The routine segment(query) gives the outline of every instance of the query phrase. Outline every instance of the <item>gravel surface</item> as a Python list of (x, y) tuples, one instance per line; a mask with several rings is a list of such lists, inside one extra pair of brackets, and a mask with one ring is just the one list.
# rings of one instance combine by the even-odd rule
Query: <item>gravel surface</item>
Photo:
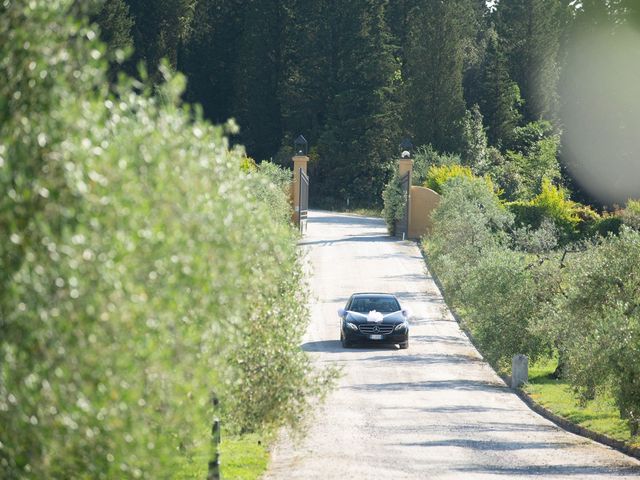
[[(310, 426), (303, 438), (292, 438), (283, 433), (272, 453), (267, 479), (508, 479), (516, 478), (579, 479), (640, 478), (640, 462), (611, 449), (565, 431), (531, 411), (501, 380), (483, 360), (448, 311), (415, 243), (399, 241), (388, 237), (382, 220), (325, 212), (310, 212), (308, 231), (302, 242), (309, 258), (312, 294), (311, 321), (302, 347), (311, 354), (317, 365), (336, 364), (344, 370), (338, 386), (311, 415)], [(343, 349), (339, 342), (339, 320), (336, 312), (353, 292), (393, 292), (412, 313), (409, 350), (370, 346)]]

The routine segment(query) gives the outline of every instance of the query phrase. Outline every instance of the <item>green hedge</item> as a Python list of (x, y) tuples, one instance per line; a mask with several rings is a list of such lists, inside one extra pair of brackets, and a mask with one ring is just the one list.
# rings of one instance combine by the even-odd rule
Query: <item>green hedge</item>
[(243, 153), (229, 150), (225, 134), (235, 126), (215, 127), (203, 121), (199, 113), (179, 104), (184, 78), (170, 76), (155, 96), (144, 84), (122, 78), (114, 94), (107, 92), (106, 63), (95, 31), (67, 14), (80, 6), (70, 0), (8, 3), (0, 8), (0, 192), (0, 375), (0, 477), (4, 479), (33, 478), (167, 478), (209, 439), (212, 390), (220, 397), (227, 427), (244, 431), (295, 422), (309, 394), (321, 392), (322, 379), (310, 373), (309, 361), (298, 346), (308, 317), (293, 233), (286, 219), (284, 192), (261, 176), (239, 171)]

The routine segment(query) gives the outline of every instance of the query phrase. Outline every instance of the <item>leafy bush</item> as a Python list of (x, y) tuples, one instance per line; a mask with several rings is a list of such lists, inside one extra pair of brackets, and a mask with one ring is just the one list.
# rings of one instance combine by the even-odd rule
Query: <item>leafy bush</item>
[(253, 195), (262, 203), (266, 204), (269, 210), (276, 220), (282, 223), (287, 223), (290, 221), (292, 212), (289, 199), (292, 176), (291, 170), (287, 170), (269, 162), (263, 162), (258, 165), (254, 171), (248, 174), (248, 178), (253, 187)]
[(557, 157), (560, 140), (559, 135), (552, 135), (549, 122), (536, 122), (515, 129), (514, 141), (508, 145), (507, 151), (503, 154), (494, 149), (488, 149), (487, 153), (488, 163), (482, 173), (490, 175), (504, 193), (506, 198), (511, 201), (527, 201), (540, 194), (545, 180), (554, 182), (561, 178), (560, 166)]
[(458, 164), (451, 164), (453, 165), (431, 166), (429, 169), (424, 184), (424, 186), (431, 189), (440, 194), (442, 193), (444, 184), (451, 179), (458, 177), (462, 177), (473, 178), (474, 176), (470, 167), (462, 166)]
[(567, 370), (570, 381), (588, 398), (599, 388), (612, 389), (623, 417), (628, 420), (633, 434), (640, 433), (640, 365), (637, 360), (640, 353), (640, 280), (637, 274), (637, 267), (640, 263), (640, 233), (629, 229), (623, 229), (619, 236), (609, 236), (601, 244), (585, 252), (569, 264), (569, 282), (558, 304), (558, 315), (562, 322), (564, 334), (562, 338), (566, 354)]
[(603, 237), (606, 237), (610, 235), (618, 235), (623, 224), (623, 218), (615, 214), (606, 214), (599, 217), (589, 225), (591, 234)]
[(434, 166), (453, 165), (457, 165), (461, 164), (461, 160), (460, 156), (454, 154), (440, 153), (437, 151), (429, 144), (429, 145), (418, 147), (413, 157), (412, 185), (423, 185), (426, 179), (430, 167)]
[[(115, 95), (107, 94), (102, 46), (90, 28), (68, 17), (73, 1), (5, 3), (0, 21), (0, 189), (0, 199), (0, 478), (163, 478), (208, 440), (211, 390), (217, 392), (231, 426), (246, 430), (286, 423), (297, 417), (307, 394), (316, 393), (322, 382), (309, 373), (309, 362), (298, 346), (307, 314), (295, 248), (295, 233), (282, 219), (282, 194), (263, 195), (267, 180), (240, 172), (241, 152), (229, 151), (224, 128), (210, 126), (195, 112), (178, 104), (185, 79), (171, 77), (155, 97), (145, 85), (123, 79)], [(283, 335), (283, 323), (293, 326)]]
[(636, 230), (640, 230), (640, 200), (629, 200), (625, 208), (622, 213), (622, 220), (624, 224)]
[(506, 242), (508, 238), (504, 231), (512, 225), (513, 218), (504, 208), (490, 186), (484, 180), (475, 177), (459, 176), (448, 181), (444, 186), (444, 194), (438, 207), (432, 214), (434, 225), (432, 234), (428, 238), (426, 247), (437, 273), (444, 272), (441, 278), (448, 293), (452, 298), (456, 296), (469, 273), (469, 271), (487, 251), (491, 251)]
[(406, 193), (402, 190), (401, 181), (397, 169), (390, 181), (386, 186), (383, 192), (383, 202), (384, 200), (383, 214), (388, 230), (391, 235), (395, 235), (395, 226), (396, 222), (402, 220), (405, 214), (407, 202)]
[(505, 149), (526, 154), (532, 150), (540, 141), (553, 137), (553, 127), (549, 121), (541, 120), (528, 123), (528, 124), (515, 128), (509, 141), (505, 145)]
[(542, 265), (533, 266), (526, 254), (513, 251), (507, 248), (498, 248), (485, 252), (469, 270), (467, 277), (460, 285), (460, 292), (457, 297), (464, 308), (467, 323), (486, 358), (495, 365), (507, 371), (514, 354), (527, 354), (532, 361), (551, 349), (548, 339), (533, 328), (540, 310), (540, 303), (546, 301), (539, 283), (547, 273)]
[[(557, 229), (562, 243), (566, 243), (577, 239), (579, 230), (584, 222), (593, 222), (598, 217), (595, 212), (568, 199), (568, 192), (564, 189), (553, 185), (550, 181), (544, 179), (541, 193), (529, 201), (522, 201), (510, 202), (506, 204), (509, 209), (515, 216), (516, 224), (530, 227), (534, 229), (539, 228), (544, 219), (551, 220)], [(582, 229), (586, 231), (587, 227)]]

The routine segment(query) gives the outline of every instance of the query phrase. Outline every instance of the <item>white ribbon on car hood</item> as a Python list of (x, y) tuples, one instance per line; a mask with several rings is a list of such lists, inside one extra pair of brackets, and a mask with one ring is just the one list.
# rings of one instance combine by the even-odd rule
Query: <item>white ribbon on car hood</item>
[(367, 314), (351, 311), (346, 312), (355, 317), (361, 317), (366, 318), (366, 322), (378, 323), (382, 322), (386, 318), (390, 316), (398, 314), (401, 310), (393, 312), (387, 314), (383, 314), (375, 310), (372, 310)]

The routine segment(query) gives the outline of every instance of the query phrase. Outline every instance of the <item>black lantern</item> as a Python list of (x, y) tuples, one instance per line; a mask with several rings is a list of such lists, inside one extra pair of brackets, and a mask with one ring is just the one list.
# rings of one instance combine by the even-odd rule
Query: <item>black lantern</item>
[(307, 154), (307, 150), (308, 144), (306, 140), (303, 135), (299, 135), (295, 141), (294, 140), (295, 155), (298, 156), (304, 156)]
[(399, 145), (401, 154), (401, 158), (411, 158), (412, 153), (413, 145), (410, 139), (408, 138), (404, 138)]

